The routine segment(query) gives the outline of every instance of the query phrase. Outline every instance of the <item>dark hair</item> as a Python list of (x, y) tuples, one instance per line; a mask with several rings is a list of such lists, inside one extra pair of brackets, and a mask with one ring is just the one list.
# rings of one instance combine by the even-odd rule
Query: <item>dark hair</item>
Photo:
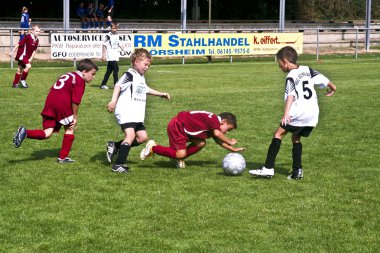
[(229, 112), (224, 112), (219, 114), (219, 116), (222, 118), (220, 119), (224, 119), (226, 120), (228, 124), (232, 124), (234, 127), (234, 129), (237, 129), (237, 123), (236, 116), (233, 114)]
[(77, 68), (78, 71), (91, 71), (92, 69), (96, 69), (94, 70), (98, 71), (98, 66), (90, 59), (84, 59), (80, 61), (79, 62)]
[(298, 56), (297, 52), (296, 51), (293, 47), (287, 46), (285, 46), (278, 51), (276, 55), (277, 59), (277, 60), (281, 60), (285, 59), (289, 61), (291, 63), (296, 64)]

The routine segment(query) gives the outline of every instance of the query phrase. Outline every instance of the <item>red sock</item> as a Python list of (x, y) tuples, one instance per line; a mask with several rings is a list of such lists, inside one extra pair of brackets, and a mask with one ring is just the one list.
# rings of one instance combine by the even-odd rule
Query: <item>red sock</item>
[(162, 156), (168, 157), (171, 158), (176, 159), (176, 150), (173, 149), (169, 147), (166, 147), (157, 145), (152, 148), (153, 152)]
[(190, 145), (187, 146), (186, 151), (187, 157), (188, 157), (200, 151), (203, 148), (200, 148), (196, 146), (190, 144)]
[(64, 134), (64, 139), (63, 137), (61, 152), (60, 150), (59, 157), (60, 159), (64, 159), (64, 158), (68, 157), (70, 151), (75, 137), (74, 134)]
[(13, 85), (17, 85), (20, 80), (21, 74), (19, 74), (16, 72), (13, 82)]
[(44, 131), (42, 130), (27, 130), (27, 138), (34, 139), (43, 140), (41, 139), (46, 139), (46, 135)]
[(28, 72), (24, 71), (23, 71), (21, 76), (21, 80), (26, 80), (27, 76), (28, 76)]

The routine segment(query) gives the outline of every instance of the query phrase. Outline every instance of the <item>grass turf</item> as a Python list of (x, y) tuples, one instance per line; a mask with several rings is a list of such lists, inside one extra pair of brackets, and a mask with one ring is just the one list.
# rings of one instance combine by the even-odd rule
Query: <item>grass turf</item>
[[(45, 141), (26, 140), (19, 149), (13, 149), (12, 136), (20, 124), (32, 129), (41, 127), (40, 112), (49, 89), (60, 75), (74, 69), (60, 66), (33, 68), (28, 78), (30, 89), (14, 89), (10, 87), (15, 69), (0, 69), (1, 87), (1, 103), (0, 204), (0, 247), (2, 252), (379, 252), (379, 164), (379, 106), (378, 91), (380, 62), (377, 55), (358, 60), (327, 57), (321, 62), (301, 57), (299, 63), (308, 65), (328, 76), (337, 86), (338, 92), (331, 98), (323, 97), (324, 90), (318, 90), (320, 109), (320, 123), (309, 138), (303, 139), (303, 162), (305, 178), (299, 182), (285, 179), (292, 165), (290, 136), (285, 137), (277, 159), (275, 176), (270, 180), (251, 177), (246, 170), (243, 175), (234, 177), (223, 175), (220, 162), (228, 152), (209, 140), (204, 150), (188, 159), (186, 169), (175, 169), (168, 159), (157, 156), (141, 162), (138, 157), (141, 147), (133, 148), (128, 159), (132, 172), (126, 175), (112, 173), (105, 159), (105, 144), (107, 140), (119, 140), (122, 134), (113, 116), (105, 110), (113, 91), (97, 88), (106, 70), (102, 67), (93, 83), (88, 85), (79, 113), (79, 124), (70, 156), (78, 161), (73, 164), (60, 165), (55, 162), (62, 142), (62, 132)], [(269, 143), (282, 115), (284, 76), (273, 59), (246, 62), (179, 65), (153, 65), (146, 75), (148, 84), (155, 89), (169, 92), (173, 98), (171, 102), (155, 97), (148, 97), (146, 124), (149, 136), (164, 145), (168, 144), (165, 125), (179, 110), (207, 110), (217, 113), (229, 110), (238, 116), (238, 129), (228, 134), (247, 149), (243, 154), (247, 161), (248, 169), (258, 168), (263, 164)]]

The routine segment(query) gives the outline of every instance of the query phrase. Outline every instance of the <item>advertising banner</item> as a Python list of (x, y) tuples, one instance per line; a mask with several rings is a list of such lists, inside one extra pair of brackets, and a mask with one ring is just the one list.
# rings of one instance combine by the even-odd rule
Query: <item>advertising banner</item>
[[(125, 52), (120, 52), (120, 57), (129, 57), (135, 48), (143, 47), (150, 51), (153, 56), (164, 57), (203, 56), (216, 56), (255, 55), (276, 54), (279, 49), (287, 45), (294, 47), (299, 54), (303, 53), (303, 33), (215, 33), (211, 34), (191, 33), (177, 33), (173, 34), (119, 34), (119, 38), (123, 47)], [(82, 33), (78, 34), (51, 34), (51, 58), (101, 58), (102, 54), (102, 43), (106, 34), (88, 33)]]

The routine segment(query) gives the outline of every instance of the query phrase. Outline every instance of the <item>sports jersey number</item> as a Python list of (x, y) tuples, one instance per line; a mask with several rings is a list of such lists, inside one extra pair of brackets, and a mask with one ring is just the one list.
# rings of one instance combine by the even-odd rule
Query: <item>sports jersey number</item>
[(68, 75), (62, 75), (60, 79), (55, 83), (53, 87), (55, 88), (53, 89), (59, 89), (63, 88), (63, 85), (64, 87), (66, 81), (68, 80), (70, 76)]
[[(312, 96), (312, 90), (305, 86), (308, 85), (308, 81), (303, 81), (302, 84), (303, 85), (304, 97), (306, 99), (310, 99)], [(307, 94), (307, 95), (305, 94), (306, 92)]]

